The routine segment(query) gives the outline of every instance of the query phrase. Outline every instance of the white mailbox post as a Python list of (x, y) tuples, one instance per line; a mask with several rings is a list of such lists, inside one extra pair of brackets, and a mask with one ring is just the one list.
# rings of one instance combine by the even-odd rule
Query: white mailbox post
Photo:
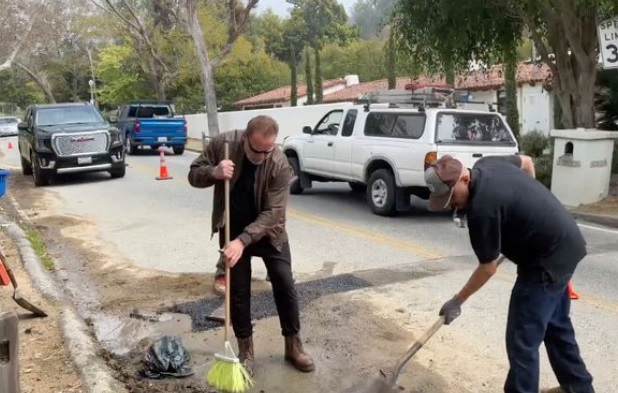
[(554, 145), (553, 170), (552, 174), (551, 191), (563, 204), (570, 207), (597, 202), (608, 195), (614, 146), (614, 141), (618, 136), (618, 132), (613, 132), (579, 128), (574, 130), (552, 130), (550, 135), (555, 138)]

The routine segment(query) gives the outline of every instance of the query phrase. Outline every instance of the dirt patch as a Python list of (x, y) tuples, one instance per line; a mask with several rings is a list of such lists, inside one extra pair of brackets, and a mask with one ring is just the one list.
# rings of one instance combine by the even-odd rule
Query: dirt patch
[(16, 247), (5, 234), (0, 242), (10, 264), (15, 274), (21, 296), (36, 306), (42, 309), (49, 315), (45, 318), (31, 318), (29, 312), (19, 307), (12, 299), (13, 290), (12, 286), (0, 287), (0, 309), (4, 312), (14, 312), (20, 317), (19, 326), (19, 337), (20, 341), (19, 352), (21, 389), (23, 393), (38, 393), (43, 392), (72, 393), (83, 392), (82, 384), (75, 370), (72, 362), (64, 346), (60, 328), (59, 313), (52, 303), (48, 302), (35, 291), (28, 275), (23, 268)]
[(192, 379), (170, 379), (154, 380), (141, 378), (136, 374), (144, 368), (142, 361), (143, 355), (151, 341), (145, 340), (127, 355), (122, 357), (117, 356), (105, 350), (101, 350), (98, 354), (110, 367), (114, 371), (116, 379), (123, 383), (129, 392), (136, 393), (172, 393), (176, 392), (191, 393), (216, 393), (216, 391), (199, 385)]

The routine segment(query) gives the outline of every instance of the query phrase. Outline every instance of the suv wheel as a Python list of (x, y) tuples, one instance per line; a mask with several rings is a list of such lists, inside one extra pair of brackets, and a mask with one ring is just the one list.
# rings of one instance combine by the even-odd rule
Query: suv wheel
[(392, 216), (395, 212), (395, 208), (396, 186), (394, 177), (391, 171), (386, 169), (379, 169), (372, 173), (369, 179), (366, 193), (367, 201), (373, 213), (378, 215), (387, 216)]
[(45, 186), (49, 184), (49, 178), (42, 170), (39, 159), (36, 153), (32, 153), (31, 157), (31, 161), (33, 170), (33, 178), (35, 187)]
[(303, 190), (300, 179), (301, 175), (300, 166), (297, 157), (288, 157), (288, 163), (292, 168), (295, 176), (297, 177), (291, 185), (290, 188), (290, 193), (294, 195), (302, 194)]
[(125, 139), (125, 146), (126, 154), (130, 155), (134, 155), (136, 152), (137, 147), (132, 144), (132, 141), (129, 135), (127, 135)]
[(20, 154), (20, 158), (22, 171), (23, 175), (32, 175), (33, 173), (33, 169), (31, 163), (29, 162)]
[(174, 146), (173, 149), (174, 154), (178, 155), (182, 155), (184, 153), (185, 149), (185, 147), (183, 146)]
[(112, 178), (122, 178), (125, 176), (126, 172), (126, 167), (124, 164), (122, 167), (115, 169), (110, 170), (109, 173), (110, 174)]

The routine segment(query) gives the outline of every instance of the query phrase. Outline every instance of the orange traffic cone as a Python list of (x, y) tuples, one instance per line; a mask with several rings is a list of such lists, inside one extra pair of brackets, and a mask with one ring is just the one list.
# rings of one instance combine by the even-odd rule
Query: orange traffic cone
[(11, 141), (9, 141), (8, 144), (8, 148), (9, 150), (13, 149), (13, 146)]
[(163, 147), (159, 148), (160, 155), (160, 159), (159, 176), (155, 178), (158, 180), (164, 180), (173, 179), (171, 178), (173, 177), (169, 176), (166, 164), (165, 155)]
[(0, 286), (6, 286), (10, 284), (10, 279), (6, 270), (3, 264), (1, 262), (0, 264)]
[(567, 288), (570, 299), (576, 300), (580, 298), (580, 295), (575, 291), (571, 282), (570, 280), (567, 285)]

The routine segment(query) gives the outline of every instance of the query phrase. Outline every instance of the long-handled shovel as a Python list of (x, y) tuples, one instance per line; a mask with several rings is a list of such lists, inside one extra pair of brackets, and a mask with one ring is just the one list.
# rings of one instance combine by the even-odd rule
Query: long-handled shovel
[[(397, 382), (400, 373), (403, 368), (408, 362), (445, 323), (445, 316), (440, 316), (436, 322), (415, 342), (397, 362), (391, 373), (388, 373), (381, 369), (379, 371), (379, 375), (374, 377), (368, 382), (364, 382), (347, 389), (342, 393), (400, 393), (401, 389)], [(502, 254), (497, 261), (498, 267), (504, 260), (505, 258)]]
[(46, 317), (47, 315), (44, 311), (38, 308), (20, 296), (18, 289), (18, 285), (14, 276), (13, 272), (10, 267), (7, 263), (7, 259), (0, 245), (0, 262), (3, 264), (6, 271), (14, 288), (13, 299), (19, 306), (29, 311), (37, 317)]

